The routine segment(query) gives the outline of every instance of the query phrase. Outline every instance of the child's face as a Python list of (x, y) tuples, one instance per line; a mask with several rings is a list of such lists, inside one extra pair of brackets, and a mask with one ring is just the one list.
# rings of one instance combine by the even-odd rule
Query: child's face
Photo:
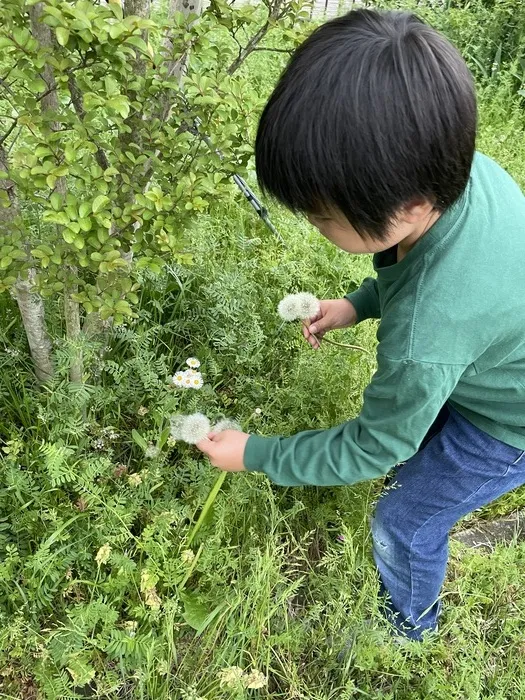
[(321, 234), (338, 247), (347, 252), (356, 254), (381, 252), (402, 243), (408, 249), (432, 226), (439, 217), (439, 213), (435, 210), (430, 202), (423, 201), (410, 204), (403, 208), (391, 224), (386, 238), (382, 240), (361, 237), (341, 212), (335, 212), (324, 215), (308, 215), (308, 220), (319, 230)]

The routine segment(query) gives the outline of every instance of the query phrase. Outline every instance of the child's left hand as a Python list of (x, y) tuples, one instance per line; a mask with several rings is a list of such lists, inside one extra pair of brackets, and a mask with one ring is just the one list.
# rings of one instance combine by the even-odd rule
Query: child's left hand
[(197, 443), (197, 448), (207, 455), (212, 465), (224, 471), (237, 472), (245, 470), (243, 459), (245, 447), (249, 437), (249, 434), (233, 430), (227, 430), (216, 434), (210, 434), (208, 438)]

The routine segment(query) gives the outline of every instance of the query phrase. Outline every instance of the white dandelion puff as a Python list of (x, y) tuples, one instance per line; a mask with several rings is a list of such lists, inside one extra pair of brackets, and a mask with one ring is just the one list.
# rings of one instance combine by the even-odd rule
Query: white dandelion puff
[(191, 368), (194, 369), (199, 368), (201, 364), (199, 360), (197, 358), (191, 357), (186, 360), (186, 364)]
[(182, 440), (190, 444), (195, 444), (206, 438), (211, 431), (211, 425), (209, 420), (203, 413), (196, 413), (185, 417), (180, 429), (180, 435)]
[(285, 297), (279, 302), (278, 307), (278, 314), (284, 321), (289, 322), (298, 319), (298, 312), (297, 295), (292, 294)]
[(242, 429), (240, 425), (237, 421), (230, 419), (226, 418), (220, 420), (213, 426), (212, 431), (213, 433), (217, 433), (229, 430), (241, 431)]
[(296, 301), (299, 317), (301, 320), (316, 316), (320, 310), (320, 302), (314, 295), (308, 292), (302, 292), (296, 295)]
[(181, 430), (185, 420), (187, 416), (179, 415), (175, 415), (170, 418), (170, 437), (175, 441), (181, 440)]
[(154, 459), (159, 456), (160, 451), (158, 447), (150, 443), (145, 451), (145, 458), (148, 459)]

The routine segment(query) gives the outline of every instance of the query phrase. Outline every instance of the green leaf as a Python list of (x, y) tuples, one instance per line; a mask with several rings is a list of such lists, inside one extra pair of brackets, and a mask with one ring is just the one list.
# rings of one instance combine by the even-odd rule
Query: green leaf
[(117, 82), (111, 75), (107, 75), (104, 79), (105, 90), (108, 97), (112, 97), (119, 94), (119, 87)]
[(149, 55), (148, 47), (145, 41), (139, 36), (134, 35), (127, 38), (125, 43), (130, 44), (134, 46), (142, 52)]
[(68, 229), (64, 229), (62, 232), (62, 236), (65, 242), (69, 244), (73, 244), (74, 241), (76, 236), (73, 232)]
[(128, 101), (126, 97), (122, 95), (118, 95), (108, 100), (107, 105), (109, 108), (119, 113), (123, 118), (127, 118), (129, 114), (130, 110), (130, 106)]
[(11, 265), (13, 261), (11, 257), (7, 256), (0, 260), (0, 269), (6, 269)]
[(130, 306), (128, 302), (124, 300), (119, 300), (114, 307), (116, 312), (128, 316), (132, 314), (132, 311)]
[(109, 30), (109, 34), (112, 39), (117, 39), (122, 34), (127, 31), (125, 25), (118, 23), (110, 25)]
[(92, 210), (94, 214), (98, 213), (109, 203), (110, 199), (105, 195), (99, 195), (94, 199), (92, 206)]
[(62, 46), (66, 46), (67, 43), (69, 39), (70, 34), (69, 30), (63, 27), (58, 27), (56, 28), (56, 32), (57, 42)]
[(87, 232), (91, 230), (92, 224), (91, 219), (89, 218), (81, 218), (78, 222), (82, 231)]
[(135, 442), (144, 450), (144, 452), (148, 449), (148, 445), (147, 441), (143, 438), (137, 430), (133, 429), (132, 432), (132, 437)]
[(51, 195), (50, 200), (50, 201), (52, 208), (56, 211), (57, 211), (61, 208), (62, 204), (62, 195), (56, 192), (55, 192)]
[(90, 203), (86, 202), (82, 202), (79, 207), (79, 218), (82, 219), (86, 218), (88, 214), (92, 211), (92, 207)]
[(207, 618), (208, 616), (208, 610), (195, 594), (181, 593), (180, 596), (184, 605), (184, 611), (182, 616), (188, 625), (194, 629), (199, 630)]

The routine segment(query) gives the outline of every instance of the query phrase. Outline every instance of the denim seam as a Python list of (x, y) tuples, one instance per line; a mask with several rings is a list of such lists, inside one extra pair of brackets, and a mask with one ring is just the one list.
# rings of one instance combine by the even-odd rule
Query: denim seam
[(446, 508), (444, 508), (430, 516), (425, 522), (421, 524), (414, 534), (410, 542), (409, 562), (410, 570), (410, 602), (409, 611), (411, 619), (414, 619), (412, 610), (414, 593), (413, 576), (412, 572), (413, 568), (412, 561), (413, 543), (419, 533), (427, 524), (430, 520), (448, 510), (452, 510), (457, 507), (466, 503), (470, 500), (484, 487), (491, 482), (506, 476), (513, 464), (509, 464), (502, 475), (488, 479), (466, 498), (453, 506)]

